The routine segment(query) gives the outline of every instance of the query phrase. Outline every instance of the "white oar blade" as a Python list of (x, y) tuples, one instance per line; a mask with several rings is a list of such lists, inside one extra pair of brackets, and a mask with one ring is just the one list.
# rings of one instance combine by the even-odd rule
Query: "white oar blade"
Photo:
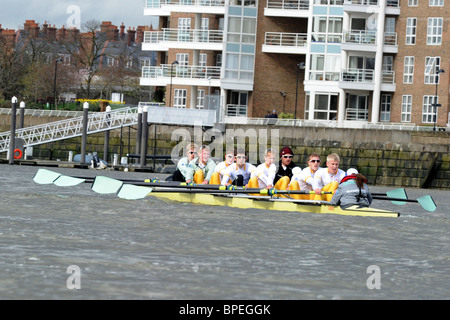
[(86, 181), (85, 179), (78, 178), (62, 175), (61, 176), (57, 178), (54, 182), (55, 185), (58, 186), (66, 187), (75, 186)]
[(92, 186), (92, 190), (100, 194), (111, 194), (116, 193), (120, 189), (123, 184), (123, 182), (118, 180), (102, 176), (97, 176), (94, 181), (93, 185)]
[(147, 187), (139, 186), (128, 184), (124, 184), (121, 188), (117, 196), (123, 199), (129, 200), (133, 200), (142, 199), (146, 197), (152, 190), (152, 189)]
[(51, 184), (62, 175), (59, 173), (44, 169), (39, 169), (33, 179), (34, 181), (35, 182), (39, 184)]

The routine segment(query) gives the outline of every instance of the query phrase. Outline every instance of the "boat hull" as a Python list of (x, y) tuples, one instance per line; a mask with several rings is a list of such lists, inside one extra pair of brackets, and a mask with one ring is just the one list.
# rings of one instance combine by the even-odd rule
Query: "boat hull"
[(225, 195), (204, 194), (194, 193), (169, 193), (160, 192), (156, 193), (150, 193), (150, 195), (163, 199), (180, 202), (185, 202), (203, 205), (222, 206), (226, 206), (234, 208), (247, 209), (256, 209), (295, 212), (310, 213), (333, 214), (354, 216), (375, 217), (397, 217), (401, 214), (393, 211), (373, 208), (358, 208), (355, 206), (345, 209), (328, 204), (309, 200), (300, 200), (282, 199), (260, 196), (253, 196)]

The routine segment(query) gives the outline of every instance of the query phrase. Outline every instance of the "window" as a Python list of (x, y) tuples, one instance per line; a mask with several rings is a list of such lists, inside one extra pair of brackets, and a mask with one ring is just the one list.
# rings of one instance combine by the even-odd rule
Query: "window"
[(337, 114), (338, 96), (331, 94), (318, 94), (316, 96), (314, 108), (314, 120), (337, 120)]
[(199, 66), (203, 66), (203, 67), (207, 65), (207, 54), (203, 53), (201, 54), (199, 54)]
[(119, 60), (118, 60), (113, 57), (107, 57), (107, 63), (109, 67), (110, 67), (117, 66), (115, 67), (119, 66)]
[[(436, 84), (436, 74), (436, 70), (440, 69), (440, 57), (426, 57), (425, 60), (425, 66), (424, 83), (427, 84)], [(437, 80), (439, 81), (439, 77), (437, 77), (438, 79)]]
[(408, 0), (408, 6), (413, 7), (414, 7), (418, 6), (418, 0)]
[(390, 120), (390, 115), (391, 105), (392, 95), (388, 94), (383, 94), (381, 97), (381, 106), (380, 121), (383, 122), (389, 122)]
[(190, 33), (191, 19), (189, 18), (179, 18), (178, 21), (178, 41), (182, 41), (186, 42), (190, 41)]
[(432, 7), (440, 7), (444, 6), (444, 0), (429, 0), (429, 6)]
[(402, 98), (401, 117), (401, 122), (411, 122), (411, 117), (412, 99), (412, 95), (403, 95)]
[(177, 108), (186, 108), (187, 92), (187, 90), (185, 89), (175, 89), (174, 92), (174, 107)]
[(403, 83), (406, 84), (411, 84), (413, 83), (414, 65), (414, 60), (415, 60), (414, 56), (405, 56), (404, 61), (404, 68)]
[(442, 40), (442, 36), (443, 18), (428, 18), (427, 37), (427, 45), (441, 45)]
[(151, 66), (151, 59), (149, 58), (142, 58), (138, 59), (140, 60), (140, 66), (142, 67), (147, 66)]
[(196, 108), (199, 109), (203, 109), (205, 105), (205, 90), (203, 89), (198, 89), (197, 92), (197, 101)]
[(407, 18), (406, 33), (405, 44), (408, 45), (414, 45), (416, 42), (416, 34), (417, 22), (417, 18)]
[(368, 96), (364, 95), (355, 95), (351, 94), (348, 96), (347, 103), (346, 116), (346, 120), (352, 120), (367, 121), (368, 119)]
[(434, 123), (434, 102), (435, 96), (434, 96), (427, 95), (423, 97), (422, 116), (422, 123)]

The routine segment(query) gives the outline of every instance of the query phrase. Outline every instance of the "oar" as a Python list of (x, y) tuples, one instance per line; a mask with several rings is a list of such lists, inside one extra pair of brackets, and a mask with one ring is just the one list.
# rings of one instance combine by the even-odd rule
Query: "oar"
[(407, 202), (404, 202), (405, 199), (408, 199), (406, 192), (407, 191), (403, 188), (399, 188), (392, 190), (388, 191), (385, 193), (371, 193), (373, 197), (374, 196), (386, 196), (388, 197), (401, 199), (403, 201), (393, 201), (392, 200), (393, 204), (399, 205), (403, 205)]
[[(82, 183), (94, 183), (95, 177), (78, 176), (76, 177), (68, 176), (55, 172), (45, 169), (39, 169), (34, 178), (33, 179), (36, 183), (41, 184), (54, 184), (60, 186), (75, 186)], [(222, 186), (218, 185), (208, 185), (178, 182), (172, 182), (160, 181), (157, 179), (115, 179), (127, 183), (138, 183), (147, 186), (162, 186), (175, 187), (186, 188), (207, 189), (211, 190), (218, 189)]]
[(391, 197), (373, 196), (373, 199), (382, 200), (387, 200), (392, 201), (392, 203), (399, 205), (405, 204), (407, 202), (412, 202), (419, 203), (422, 207), (424, 209), (430, 212), (434, 212), (435, 211), (437, 207), (434, 201), (430, 195), (426, 195), (416, 199), (411, 199), (395, 198)]

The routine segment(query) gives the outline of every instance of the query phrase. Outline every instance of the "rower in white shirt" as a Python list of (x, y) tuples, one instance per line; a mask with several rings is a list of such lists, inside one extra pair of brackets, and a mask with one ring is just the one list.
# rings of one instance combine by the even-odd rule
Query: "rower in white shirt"
[(230, 149), (226, 151), (225, 156), (225, 160), (217, 164), (213, 173), (209, 184), (213, 184), (218, 185), (222, 183), (224, 173), (228, 167), (234, 163), (235, 161), (235, 155), (236, 153), (234, 149)]
[(244, 150), (238, 150), (235, 158), (236, 158), (235, 164), (230, 165), (223, 171), (223, 175), (222, 179), (221, 184), (227, 186), (231, 185), (233, 182), (237, 186), (243, 186), (247, 187), (252, 174), (257, 168), (253, 165), (246, 162), (247, 157)]
[(252, 175), (248, 184), (249, 188), (258, 188), (262, 189), (264, 188), (269, 189), (273, 188), (273, 182), (275, 177), (276, 171), (276, 167), (274, 163), (275, 157), (275, 152), (271, 149), (267, 149), (265, 152), (265, 162), (256, 167), (256, 169)]
[(319, 170), (314, 175), (312, 187), (316, 194), (315, 200), (321, 200), (330, 201), (333, 195), (334, 194), (327, 194), (321, 195), (321, 191), (330, 192), (328, 191), (334, 192), (338, 188), (339, 184), (346, 174), (344, 170), (338, 169), (340, 160), (337, 154), (333, 153), (333, 154), (328, 155), (326, 165), (328, 166)]
[[(308, 161), (308, 166), (306, 167), (298, 173), (295, 173), (292, 178), (289, 186), (289, 190), (299, 190), (312, 191), (313, 189), (312, 185), (315, 173), (320, 169), (320, 162), (321, 162), (319, 154), (315, 153), (310, 153)], [(295, 199), (310, 200), (314, 200), (315, 194), (306, 194), (302, 195), (298, 194), (291, 196)]]

